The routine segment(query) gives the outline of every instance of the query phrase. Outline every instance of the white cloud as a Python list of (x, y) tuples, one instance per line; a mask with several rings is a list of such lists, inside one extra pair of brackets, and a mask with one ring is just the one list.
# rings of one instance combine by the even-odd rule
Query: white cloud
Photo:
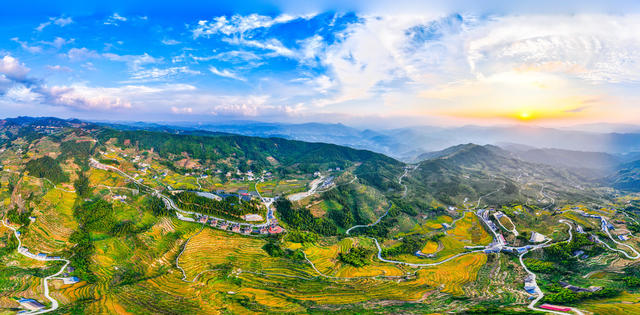
[(16, 85), (9, 89), (4, 96), (8, 99), (14, 102), (25, 103), (30, 103), (39, 102), (41, 99), (41, 95), (32, 91), (32, 89), (23, 85)]
[(304, 107), (302, 104), (297, 104), (292, 106), (282, 105), (273, 105), (270, 101), (270, 96), (264, 95), (249, 95), (247, 96), (220, 96), (215, 98), (216, 105), (215, 105), (209, 110), (208, 114), (216, 116), (232, 116), (267, 117), (277, 117), (282, 118), (288, 116), (293, 116), (298, 115), (303, 111)]
[(43, 98), (42, 102), (50, 105), (66, 107), (76, 110), (100, 110), (104, 111), (117, 110), (125, 110), (149, 106), (155, 106), (155, 104), (169, 101), (174, 93), (192, 93), (196, 88), (190, 85), (184, 84), (169, 84), (156, 86), (134, 85), (125, 85), (117, 87), (100, 87), (90, 86), (80, 83), (77, 83), (69, 85), (48, 87), (42, 86), (38, 92)]
[(194, 60), (199, 61), (207, 61), (213, 59), (229, 62), (235, 63), (255, 61), (261, 59), (261, 57), (254, 53), (249, 51), (241, 50), (235, 50), (229, 51), (219, 53), (213, 56), (203, 57), (193, 57)]
[(119, 55), (111, 53), (103, 53), (102, 56), (112, 61), (125, 62), (132, 71), (136, 71), (140, 70), (143, 65), (150, 64), (158, 63), (162, 61), (162, 58), (155, 58), (146, 53), (139, 55)]
[(610, 82), (631, 81), (640, 81), (640, 34), (635, 30), (640, 29), (640, 16), (636, 15), (619, 16), (593, 14), (569, 16), (511, 16), (492, 19), (469, 32), (465, 39), (468, 46), (468, 63), (478, 76), (497, 71), (506, 71), (517, 68), (541, 71), (557, 71), (586, 80)]
[(172, 78), (178, 75), (182, 74), (193, 75), (198, 75), (202, 73), (200, 71), (192, 70), (185, 66), (180, 67), (160, 68), (142, 69), (138, 70), (132, 73), (130, 79), (136, 81), (151, 81), (162, 80)]
[(0, 74), (6, 77), (11, 80), (20, 81), (27, 79), (27, 75), (31, 70), (18, 60), (10, 55), (5, 55), (0, 61)]
[(233, 79), (242, 81), (246, 81), (246, 79), (233, 72), (232, 72), (227, 69), (220, 70), (213, 66), (209, 67), (210, 72), (214, 74), (219, 76)]
[(66, 17), (60, 16), (62, 17), (53, 17), (49, 18), (49, 21), (42, 23), (37, 27), (36, 26), (36, 30), (40, 32), (41, 31), (48, 26), (53, 25), (51, 24), (57, 25), (61, 27), (63, 27), (72, 23), (73, 23), (73, 21), (71, 17)]
[[(581, 80), (591, 84), (640, 81), (640, 34), (634, 30), (640, 29), (640, 16), (632, 15), (620, 16), (594, 14), (586, 15), (508, 16), (488, 19), (469, 16), (388, 15), (363, 17), (340, 34), (333, 34), (339, 38), (334, 44), (327, 46), (318, 35), (299, 42), (300, 49), (293, 51), (293, 57), (301, 63), (313, 65), (317, 62), (326, 68), (326, 72), (305, 81), (319, 93), (308, 102), (320, 106), (330, 106), (341, 111), (346, 107), (337, 104), (365, 100), (376, 106), (392, 105), (426, 107), (431, 105), (419, 97), (420, 91), (428, 90), (433, 94), (435, 89), (457, 82), (468, 82), (463, 86), (477, 88), (473, 82), (482, 80), (481, 86), (492, 90), (504, 83), (494, 81), (500, 78), (550, 80), (562, 86), (569, 86), (574, 93), (587, 93), (567, 81)], [(524, 91), (534, 82), (518, 81)], [(563, 96), (559, 91), (553, 91), (554, 101)], [(479, 97), (469, 97), (465, 102), (470, 102)], [(531, 76), (514, 74), (532, 72)]]
[(92, 71), (97, 70), (92, 62), (87, 62), (83, 64), (80, 66), (88, 70)]
[(121, 88), (100, 88), (85, 86), (87, 85), (75, 84), (77, 85), (65, 86), (42, 87), (46, 98), (45, 102), (54, 105), (69, 107), (74, 109), (85, 110), (97, 109), (101, 110), (122, 109), (131, 108), (131, 103), (127, 100), (120, 97)]
[(93, 58), (97, 58), (101, 56), (96, 52), (96, 51), (85, 48), (87, 47), (84, 47), (80, 48), (72, 48), (67, 52), (66, 56), (72, 61), (79, 61), (88, 59)]
[(107, 18), (107, 20), (103, 23), (106, 25), (111, 25), (118, 26), (119, 24), (119, 22), (126, 22), (128, 19), (125, 17), (117, 13), (113, 13), (112, 15)]
[(312, 16), (301, 16), (281, 15), (274, 18), (272, 17), (255, 14), (245, 16), (235, 15), (230, 18), (225, 16), (215, 17), (212, 21), (204, 20), (199, 21), (195, 27), (191, 30), (194, 38), (203, 37), (209, 37), (217, 34), (232, 35), (246, 33), (259, 28), (268, 28), (277, 24), (286, 23), (299, 18), (309, 18)]
[(173, 106), (172, 108), (171, 106), (171, 112), (175, 113), (176, 114), (189, 114), (193, 113), (193, 109), (190, 107), (177, 107)]
[(38, 46), (30, 46), (27, 42), (21, 41), (20, 41), (18, 37), (13, 37), (15, 38), (11, 38), (11, 40), (19, 44), (20, 44), (21, 48), (22, 48), (31, 53), (38, 53), (42, 52), (42, 47)]
[(163, 39), (162, 42), (164, 45), (177, 45), (181, 43), (182, 42), (172, 39)]
[(67, 40), (61, 37), (57, 37), (52, 41), (51, 42), (45, 41), (40, 41), (41, 44), (48, 45), (54, 47), (54, 48), (59, 49), (63, 46), (74, 42), (76, 40), (72, 39), (74, 38)]
[(51, 71), (56, 72), (72, 72), (72, 69), (68, 67), (59, 65), (47, 65), (46, 68)]

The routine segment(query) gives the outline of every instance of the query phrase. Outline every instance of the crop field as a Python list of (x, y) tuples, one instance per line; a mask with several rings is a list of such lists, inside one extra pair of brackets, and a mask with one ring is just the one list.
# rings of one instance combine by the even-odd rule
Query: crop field
[[(465, 246), (472, 246), (487, 245), (492, 242), (492, 237), (485, 229), (477, 217), (471, 213), (467, 213), (463, 219), (456, 221), (454, 228), (445, 232), (445, 236), (440, 238), (436, 248), (438, 249), (435, 258), (417, 257), (412, 254), (404, 254), (395, 256), (392, 258), (413, 263), (432, 263), (440, 261), (459, 253), (466, 252)], [(423, 248), (429, 250), (428, 246), (435, 246), (427, 242)], [(427, 251), (423, 253), (429, 254)]]
[(91, 169), (89, 173), (90, 186), (99, 188), (103, 185), (108, 186), (125, 186), (125, 178), (118, 174), (114, 172), (96, 169)]
[(416, 234), (414, 233), (422, 234), (426, 234), (443, 228), (443, 223), (449, 224), (454, 220), (450, 216), (444, 215), (440, 215), (440, 216), (433, 218), (428, 219), (421, 224), (415, 224), (417, 225), (406, 234)]
[[(311, 246), (304, 249), (308, 259), (313, 262), (317, 269), (325, 275), (334, 277), (347, 278), (363, 277), (384, 276), (401, 276), (406, 272), (396, 265), (387, 263), (380, 262), (375, 256), (374, 251), (376, 248), (372, 240), (365, 238), (345, 238), (337, 243), (330, 245), (323, 246), (317, 245)], [(354, 246), (363, 247), (370, 250), (369, 264), (362, 267), (355, 267), (338, 261), (338, 253), (346, 253)]]
[(50, 189), (43, 197), (39, 206), (35, 208), (32, 215), (36, 217), (36, 221), (30, 226), (30, 233), (26, 234), (23, 240), (24, 246), (28, 247), (37, 248), (42, 251), (52, 253), (66, 248), (68, 238), (78, 226), (73, 217), (73, 210), (76, 194), (56, 189)]
[(487, 258), (486, 254), (478, 253), (465, 255), (440, 265), (423, 270), (418, 272), (418, 281), (427, 285), (435, 287), (441, 286), (443, 292), (449, 293), (455, 295), (464, 295), (463, 286), (466, 284), (476, 280), (479, 269), (486, 263)]
[(439, 246), (439, 242), (429, 241), (425, 244), (425, 245), (421, 251), (425, 254), (431, 254), (435, 253), (438, 249), (440, 245)]
[(503, 226), (508, 230), (510, 231), (514, 229), (515, 227), (511, 221), (506, 217), (501, 217), (499, 220), (502, 225)]
[(596, 314), (618, 314), (623, 315), (632, 314), (636, 314), (640, 312), (640, 294), (631, 294), (626, 292), (615, 298), (612, 298), (596, 300), (585, 302), (579, 304), (580, 309), (590, 311)]
[(273, 197), (278, 195), (289, 194), (306, 190), (307, 188), (307, 184), (311, 181), (307, 179), (294, 179), (292, 180), (271, 180), (259, 183), (257, 188), (263, 196), (268, 197)]
[(305, 207), (309, 209), (314, 217), (321, 217), (325, 216), (327, 212), (332, 210), (339, 211), (343, 209), (343, 206), (337, 202), (333, 200), (325, 200), (314, 198), (306, 198), (299, 201), (300, 205)]
[(483, 225), (477, 217), (471, 213), (467, 213), (463, 219), (456, 221), (454, 228), (446, 232), (446, 234), (451, 236), (462, 242), (470, 243), (466, 245), (488, 245), (492, 241), (492, 237), (485, 229)]
[(163, 178), (161, 178), (161, 182), (165, 185), (171, 186), (175, 189), (194, 190), (198, 190), (199, 188), (195, 177), (182, 175), (173, 173), (174, 174), (170, 174)]

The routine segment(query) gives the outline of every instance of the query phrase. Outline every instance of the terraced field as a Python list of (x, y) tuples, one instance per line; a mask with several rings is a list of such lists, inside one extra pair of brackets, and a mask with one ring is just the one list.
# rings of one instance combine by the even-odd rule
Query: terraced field
[[(315, 245), (305, 248), (304, 251), (308, 258), (322, 274), (330, 277), (347, 278), (384, 276), (390, 276), (397, 277), (406, 274), (407, 270), (401, 268), (395, 265), (381, 262), (374, 257), (374, 253), (376, 248), (372, 240), (365, 238), (345, 238), (337, 243), (330, 245)], [(370, 250), (369, 264), (362, 267), (355, 267), (341, 262), (338, 258), (338, 253), (346, 253), (354, 246), (362, 247)]]
[(476, 280), (480, 268), (486, 263), (487, 257), (484, 253), (466, 255), (437, 266), (425, 269), (418, 272), (418, 282), (434, 287), (438, 287), (444, 292), (456, 295), (464, 295), (463, 286)]
[(615, 298), (584, 302), (580, 304), (580, 308), (594, 313), (595, 314), (606, 314), (619, 315), (638, 314), (640, 311), (640, 294), (635, 294), (625, 293)]

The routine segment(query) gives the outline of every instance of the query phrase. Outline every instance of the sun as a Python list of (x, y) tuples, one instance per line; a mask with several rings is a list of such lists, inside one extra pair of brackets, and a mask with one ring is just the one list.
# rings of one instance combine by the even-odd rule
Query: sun
[(532, 118), (532, 116), (530, 112), (526, 111), (523, 111), (519, 113), (518, 117), (523, 120), (528, 120)]

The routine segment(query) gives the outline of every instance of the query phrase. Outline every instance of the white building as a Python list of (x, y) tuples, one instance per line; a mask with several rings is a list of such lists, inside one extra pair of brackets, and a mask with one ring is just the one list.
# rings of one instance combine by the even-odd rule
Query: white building
[(529, 241), (533, 243), (538, 243), (542, 242), (546, 240), (546, 236), (545, 236), (542, 234), (538, 233), (534, 231), (531, 236)]

